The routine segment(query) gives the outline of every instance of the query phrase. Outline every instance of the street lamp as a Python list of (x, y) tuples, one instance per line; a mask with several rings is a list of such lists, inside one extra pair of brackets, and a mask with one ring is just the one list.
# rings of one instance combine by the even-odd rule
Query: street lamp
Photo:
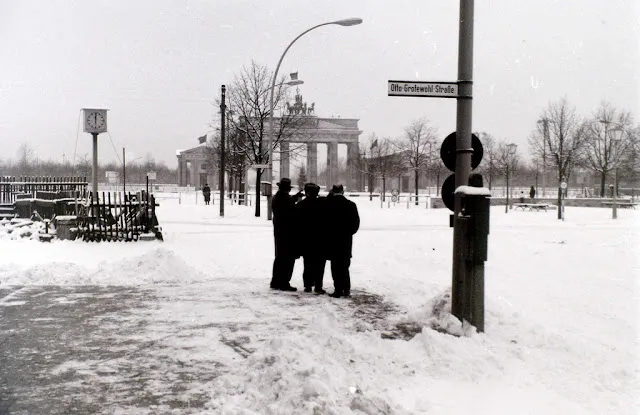
[(614, 183), (613, 194), (612, 215), (612, 219), (617, 219), (617, 200), (618, 184), (617, 179), (618, 153), (618, 146), (624, 132), (622, 128), (616, 127), (610, 131), (612, 135), (611, 134), (612, 149), (614, 160)]
[(509, 203), (509, 173), (513, 156), (516, 154), (517, 145), (513, 143), (507, 144), (506, 171), (506, 198), (505, 213), (508, 213)]
[[(352, 26), (357, 25), (362, 23), (362, 19), (358, 18), (351, 18), (341, 20), (323, 23), (312, 27), (298, 35), (286, 48), (280, 58), (272, 78), (270, 100), (269, 124), (268, 145), (268, 163), (267, 176), (270, 184), (272, 183), (273, 171), (273, 119), (274, 95), (275, 85), (279, 68), (286, 54), (292, 45), (300, 38), (307, 33), (317, 28), (328, 25)], [(267, 220), (272, 220), (272, 208), (271, 197), (269, 197), (267, 201)]]
[(541, 119), (536, 122), (543, 125), (543, 147), (542, 164), (543, 162), (542, 171), (542, 189), (543, 187), (542, 196), (545, 197), (546, 195), (546, 141), (548, 137), (548, 124), (550, 120), (546, 118)]

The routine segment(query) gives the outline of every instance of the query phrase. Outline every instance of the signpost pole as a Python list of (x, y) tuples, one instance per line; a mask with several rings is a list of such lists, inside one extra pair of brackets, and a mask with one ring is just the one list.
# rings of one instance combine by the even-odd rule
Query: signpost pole
[(220, 178), (219, 182), (220, 192), (220, 217), (224, 217), (224, 202), (225, 180), (224, 173), (225, 175), (225, 114), (226, 106), (225, 102), (226, 86), (222, 84), (221, 91), (221, 103), (220, 107), (221, 113), (221, 133), (220, 138), (221, 142), (220, 149)]
[[(474, 0), (460, 0), (458, 75), (458, 88), (456, 130), (456, 156), (455, 189), (463, 185), (467, 185), (471, 167), (472, 106), (473, 52), (473, 38)], [(464, 224), (458, 217), (461, 210), (461, 198), (456, 196), (454, 208), (453, 264), (452, 269), (452, 314), (462, 321), (468, 317), (465, 301), (466, 294), (470, 289), (470, 281), (467, 281), (468, 270), (464, 255), (464, 249), (467, 243), (464, 239), (465, 233), (463, 228)]]

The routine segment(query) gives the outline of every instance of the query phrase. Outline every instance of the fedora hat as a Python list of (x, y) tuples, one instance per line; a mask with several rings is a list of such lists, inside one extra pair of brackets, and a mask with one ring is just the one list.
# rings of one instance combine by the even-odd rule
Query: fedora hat
[(289, 178), (281, 178), (277, 185), (280, 188), (286, 188), (290, 189), (292, 188), (291, 181)]

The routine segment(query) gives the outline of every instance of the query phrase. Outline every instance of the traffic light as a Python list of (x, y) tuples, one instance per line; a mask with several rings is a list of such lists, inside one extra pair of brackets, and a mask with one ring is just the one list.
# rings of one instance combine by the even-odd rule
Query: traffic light
[[(441, 193), (441, 197), (446, 207), (453, 211), (454, 211), (454, 204), (456, 153), (456, 132), (453, 132), (446, 137), (441, 146), (440, 153), (443, 163), (453, 174), (449, 175), (442, 184)], [(472, 144), (471, 169), (475, 169), (481, 162), (483, 155), (483, 149), (482, 144), (477, 135), (472, 134)]]

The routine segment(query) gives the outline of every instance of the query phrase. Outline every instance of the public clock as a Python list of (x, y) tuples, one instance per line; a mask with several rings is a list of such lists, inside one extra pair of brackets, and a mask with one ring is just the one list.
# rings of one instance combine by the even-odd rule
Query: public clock
[(107, 131), (107, 123), (106, 110), (102, 109), (83, 109), (84, 117), (84, 128), (85, 132), (92, 133), (99, 133)]

